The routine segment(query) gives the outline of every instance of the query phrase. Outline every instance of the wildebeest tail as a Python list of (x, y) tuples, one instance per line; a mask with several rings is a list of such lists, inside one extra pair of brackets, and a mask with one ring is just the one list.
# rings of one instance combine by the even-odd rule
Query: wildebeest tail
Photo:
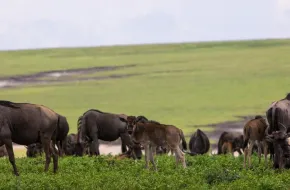
[(248, 142), (250, 137), (251, 129), (248, 125), (244, 127), (244, 137), (243, 150), (245, 149), (248, 144)]
[(182, 142), (182, 146), (184, 150), (187, 150), (187, 144), (182, 130), (180, 128), (180, 135)]

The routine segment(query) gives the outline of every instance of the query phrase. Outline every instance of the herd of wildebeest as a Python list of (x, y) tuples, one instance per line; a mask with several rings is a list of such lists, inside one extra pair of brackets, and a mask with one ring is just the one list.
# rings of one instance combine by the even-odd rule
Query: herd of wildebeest
[[(173, 125), (159, 123), (158, 121), (149, 120), (144, 116), (128, 116), (123, 114), (106, 113), (92, 108), (79, 117), (77, 121), (78, 129), (76, 134), (68, 134), (69, 130), (69, 125), (65, 116), (62, 116), (46, 106), (28, 103), (17, 103), (9, 101), (0, 101), (0, 156), (8, 156), (15, 175), (20, 175), (16, 166), (12, 143), (16, 143), (21, 145), (25, 145), (27, 149), (26, 153), (27, 157), (36, 157), (44, 152), (46, 159), (44, 171), (48, 171), (52, 156), (53, 160), (54, 172), (58, 171), (58, 160), (59, 156), (67, 156), (100, 155), (99, 148), (99, 139), (105, 141), (114, 141), (120, 138), (122, 154), (120, 156), (135, 159), (141, 159), (144, 149), (145, 153), (145, 168), (148, 168), (149, 160), (156, 171), (157, 169), (154, 160), (154, 155), (159, 154), (168, 154), (175, 155), (176, 160), (176, 164), (182, 163), (183, 167), (187, 167), (185, 158), (185, 154), (193, 156), (209, 153), (210, 143), (208, 137), (202, 130), (198, 129), (191, 137), (189, 143), (189, 150), (187, 150), (187, 144), (182, 130)], [(251, 155), (255, 150), (258, 154), (260, 164), (261, 158), (261, 154), (264, 154), (266, 167), (267, 165), (267, 157), (269, 153), (274, 168), (289, 168), (290, 164), (290, 146), (288, 142), (290, 127), (290, 92), (286, 97), (278, 101), (273, 102), (267, 110), (265, 119), (259, 115), (247, 122), (244, 126), (243, 133), (225, 131), (221, 133), (218, 143), (218, 150), (217, 154), (233, 154), (236, 150), (240, 155), (244, 154), (244, 167), (251, 166)]]

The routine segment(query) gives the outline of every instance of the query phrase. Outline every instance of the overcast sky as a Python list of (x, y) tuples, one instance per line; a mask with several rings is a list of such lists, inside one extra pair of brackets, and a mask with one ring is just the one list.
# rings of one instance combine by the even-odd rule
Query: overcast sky
[(245, 39), (270, 38), (281, 38), (290, 37), (290, 0), (0, 0), (0, 50), (17, 49), (24, 49), (54, 47), (87, 46), (92, 46), (122, 44), (157, 43), (164, 42), (199, 41)]

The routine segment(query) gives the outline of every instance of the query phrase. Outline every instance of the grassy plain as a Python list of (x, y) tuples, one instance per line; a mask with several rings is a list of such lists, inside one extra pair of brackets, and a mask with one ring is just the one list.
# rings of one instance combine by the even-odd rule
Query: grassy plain
[(140, 74), (128, 78), (50, 84), (43, 86), (33, 86), (11, 89), (0, 89), (0, 99), (22, 102), (32, 102), (46, 105), (63, 115), (67, 116), (72, 132), (76, 132), (76, 119), (87, 109), (94, 108), (110, 112), (138, 115), (144, 115), (151, 119), (166, 123), (170, 123), (184, 129), (185, 133), (190, 133), (195, 130), (192, 125), (204, 124), (234, 119), (234, 115), (263, 114), (270, 103), (275, 100), (282, 98), (289, 91), (290, 51), (290, 40), (270, 40), (266, 41), (255, 41), (179, 44), (146, 45), (140, 46), (126, 46), (90, 48), (64, 49), (30, 50), (10, 52), (0, 52), (0, 73), (2, 77), (30, 74), (43, 71), (100, 66), (109, 66), (137, 64), (133, 67), (115, 71), (106, 71), (89, 75), (93, 76), (119, 74)]
[[(94, 76), (107, 76), (121, 74), (139, 74), (128, 78), (75, 82), (63, 82), (38, 86), (24, 86), (20, 88), (0, 88), (0, 99), (22, 102), (29, 102), (43, 104), (48, 106), (67, 117), (71, 128), (70, 132), (76, 132), (76, 119), (86, 110), (92, 108), (110, 112), (140, 115), (165, 123), (175, 124), (189, 134), (195, 131), (194, 125), (200, 125), (234, 119), (235, 115), (244, 115), (263, 114), (271, 102), (284, 97), (285, 93), (289, 92), (290, 50), (290, 40), (268, 40), (261, 41), (226, 42), (214, 43), (174, 44), (66, 49), (30, 50), (20, 51), (0, 52), (0, 74), (2, 78), (20, 75), (26, 75), (44, 71), (101, 66), (110, 66), (136, 64), (136, 67), (113, 71), (107, 71), (90, 74), (86, 76), (75, 76), (75, 78), (82, 78)], [(185, 171), (181, 168), (175, 170), (173, 157), (162, 156), (157, 158), (159, 173), (143, 170), (144, 160), (136, 162), (130, 160), (114, 161), (108, 156), (75, 158), (69, 157), (60, 159), (60, 172), (56, 175), (52, 174), (51, 168), (48, 174), (43, 173), (44, 158), (29, 159), (25, 158), (17, 158), (16, 162), (21, 174), (20, 178), (13, 178), (11, 171), (11, 166), (8, 159), (0, 159), (0, 176), (1, 182), (0, 189), (155, 189), (287, 189), (290, 185), (289, 171), (279, 172), (257, 165), (257, 157), (252, 170), (242, 170), (242, 157), (234, 159), (230, 156), (215, 156), (211, 157), (206, 156), (187, 157), (189, 167)], [(25, 154), (16, 151), (18, 156)]]

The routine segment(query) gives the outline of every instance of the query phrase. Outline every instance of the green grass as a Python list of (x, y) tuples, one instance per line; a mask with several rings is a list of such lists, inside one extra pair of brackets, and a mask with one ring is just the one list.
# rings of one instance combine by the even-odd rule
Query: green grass
[(61, 69), (78, 68), (96, 66), (121, 65), (135, 64), (138, 66), (121, 70), (90, 74), (90, 76), (107, 76), (113, 74), (129, 74), (136, 73), (141, 75), (126, 78), (84, 82), (73, 82), (33, 87), (33, 86), (14, 89), (0, 89), (0, 99), (4, 99), (19, 102), (32, 102), (46, 105), (63, 115), (67, 116), (72, 132), (76, 132), (77, 117), (88, 109), (93, 108), (115, 113), (124, 113), (130, 115), (144, 115), (149, 118), (160, 122), (173, 124), (183, 129), (185, 133), (192, 133), (196, 129), (191, 126), (235, 119), (235, 115), (263, 114), (272, 101), (283, 98), (289, 90), (290, 70), (290, 40), (269, 40), (267, 41), (255, 41), (183, 44), (171, 44), (135, 46), (125, 46), (94, 48), (32, 50), (0, 53), (0, 76), (11, 76), (21, 74), (30, 74), (35, 72)]
[(16, 162), (20, 173), (20, 177), (14, 177), (12, 174), (12, 167), (7, 159), (0, 159), (0, 174), (1, 184), (0, 189), (20, 189), (22, 190), (29, 189), (104, 189), (176, 189), (237, 189), (247, 190), (248, 189), (273, 190), (277, 189), (281, 190), (288, 189), (290, 185), (289, 170), (281, 172), (265, 167), (263, 158), (259, 166), (257, 156), (253, 156), (253, 169), (243, 169), (242, 164), (243, 160), (243, 156), (234, 159), (231, 155), (220, 156), (212, 156), (202, 155), (204, 156), (186, 157), (188, 167), (184, 170), (181, 166), (175, 167), (175, 161), (173, 156), (156, 156), (155, 160), (157, 164), (158, 172), (147, 170), (144, 169), (144, 160), (136, 161), (127, 159), (123, 160), (114, 160), (111, 156), (85, 157), (80, 158), (70, 157), (61, 158), (59, 162), (59, 172), (53, 175), (51, 162), (49, 173), (44, 173), (44, 158), (39, 157), (34, 159), (28, 158), (17, 158)]

